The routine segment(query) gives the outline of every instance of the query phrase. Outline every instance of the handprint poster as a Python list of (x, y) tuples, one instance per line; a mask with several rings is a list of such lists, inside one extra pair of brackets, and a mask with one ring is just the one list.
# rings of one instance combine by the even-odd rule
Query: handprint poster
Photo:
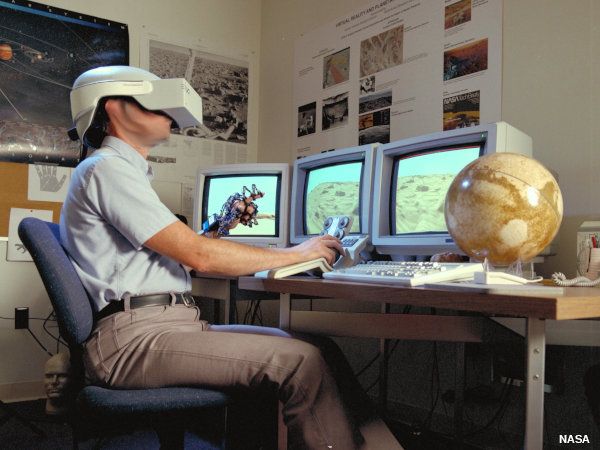
[(64, 202), (70, 180), (71, 168), (54, 165), (34, 164), (30, 164), (28, 176), (28, 201), (37, 201)]
[(26, 217), (35, 217), (42, 220), (51, 222), (53, 219), (53, 210), (40, 210), (20, 208), (11, 208), (10, 212), (8, 238), (7, 253), (6, 261), (32, 261), (31, 256), (23, 244), (18, 235), (18, 226), (22, 219)]

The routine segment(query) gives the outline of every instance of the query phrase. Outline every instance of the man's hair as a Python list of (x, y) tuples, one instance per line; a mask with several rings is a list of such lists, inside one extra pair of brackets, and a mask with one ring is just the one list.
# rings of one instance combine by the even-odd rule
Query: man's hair
[(134, 104), (140, 108), (146, 109), (133, 98), (128, 96), (108, 96), (103, 98), (99, 101), (91, 124), (87, 131), (86, 138), (89, 145), (95, 148), (99, 148), (107, 134), (107, 127), (110, 120), (105, 108), (106, 102), (111, 99), (123, 101)]
[(107, 97), (100, 100), (97, 107), (91, 124), (86, 133), (86, 140), (89, 145), (94, 148), (99, 148), (101, 145), (104, 138), (107, 134), (106, 130), (109, 120), (109, 118), (106, 112), (105, 107), (106, 101), (112, 97)]

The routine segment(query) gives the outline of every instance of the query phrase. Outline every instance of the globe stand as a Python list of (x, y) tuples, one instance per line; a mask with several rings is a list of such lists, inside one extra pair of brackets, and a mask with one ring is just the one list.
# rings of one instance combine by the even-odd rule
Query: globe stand
[[(520, 259), (508, 266), (507, 266), (505, 270), (497, 270), (486, 257), (482, 263), (483, 271), (474, 273), (474, 282), (477, 284), (482, 284), (489, 285), (493, 284), (514, 285), (519, 285), (541, 281), (541, 277), (534, 277), (535, 273), (533, 270), (533, 262), (522, 263)], [(529, 272), (532, 277), (526, 279), (523, 275), (523, 264), (530, 265)]]

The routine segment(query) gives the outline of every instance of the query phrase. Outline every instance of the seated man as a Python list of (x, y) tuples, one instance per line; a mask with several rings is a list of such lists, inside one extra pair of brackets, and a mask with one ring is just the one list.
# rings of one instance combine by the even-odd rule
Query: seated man
[[(173, 122), (182, 127), (199, 123), (202, 111), (188, 111), (185, 105), (164, 107), (157, 93), (165, 94), (165, 86), (174, 86), (144, 70), (123, 66), (95, 68), (81, 75), (74, 83), (71, 99), (74, 122), (82, 143), (97, 149), (75, 168), (60, 219), (61, 239), (82, 281), (95, 304), (96, 320), (92, 335), (85, 345), (84, 364), (88, 382), (122, 388), (197, 385), (214, 388), (275, 386), (281, 402), (291, 448), (313, 449), (400, 448), (388, 430), (367, 405), (366, 395), (360, 390), (343, 357), (333, 363), (329, 358), (337, 353), (330, 341), (322, 349), (277, 329), (247, 326), (214, 326), (201, 319), (199, 310), (189, 299), (191, 279), (188, 269), (211, 274), (237, 276), (321, 257), (332, 263), (335, 250), (342, 251), (340, 242), (332, 236), (320, 236), (295, 247), (283, 249), (256, 248), (196, 234), (162, 204), (150, 184), (152, 173), (146, 159), (152, 148), (168, 140)], [(168, 100), (181, 94), (176, 89)]]

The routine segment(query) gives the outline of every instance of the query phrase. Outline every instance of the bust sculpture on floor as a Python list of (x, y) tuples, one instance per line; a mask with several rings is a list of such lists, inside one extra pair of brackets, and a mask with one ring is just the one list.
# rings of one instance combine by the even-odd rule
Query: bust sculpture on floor
[(44, 385), (47, 397), (45, 410), (48, 415), (61, 415), (66, 413), (71, 399), (71, 367), (69, 355), (60, 353), (51, 357), (46, 363), (44, 369)]

